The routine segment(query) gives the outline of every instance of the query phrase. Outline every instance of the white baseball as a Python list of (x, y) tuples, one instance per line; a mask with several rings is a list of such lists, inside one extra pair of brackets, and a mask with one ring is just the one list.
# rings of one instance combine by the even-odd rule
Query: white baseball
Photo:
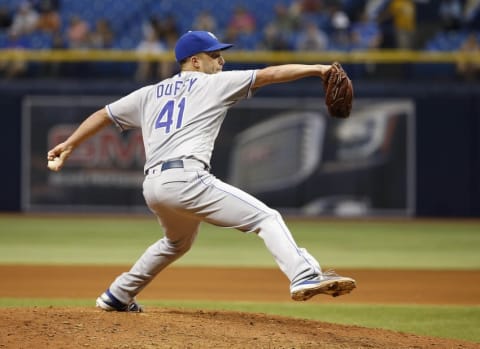
[(61, 162), (60, 157), (56, 157), (52, 160), (48, 160), (48, 164), (47, 165), (50, 170), (54, 171), (58, 171), (60, 168)]

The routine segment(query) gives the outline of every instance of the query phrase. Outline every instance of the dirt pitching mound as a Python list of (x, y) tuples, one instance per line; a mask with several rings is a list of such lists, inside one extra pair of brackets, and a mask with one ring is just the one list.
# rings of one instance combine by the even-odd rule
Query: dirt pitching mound
[(66, 348), (123, 348), (127, 349), (142, 348), (319, 348), (383, 348), (478, 348), (477, 344), (453, 340), (426, 337), (383, 330), (341, 325), (260, 314), (229, 312), (149, 308), (147, 313), (107, 313), (94, 308), (51, 308), (5, 308), (0, 310), (0, 348), (49, 348), (53, 349)]

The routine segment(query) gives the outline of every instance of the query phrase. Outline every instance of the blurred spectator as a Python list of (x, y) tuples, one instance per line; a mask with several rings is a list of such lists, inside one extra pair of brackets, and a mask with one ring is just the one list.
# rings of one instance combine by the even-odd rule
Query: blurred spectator
[(222, 41), (230, 43), (231, 43), (235, 46), (231, 49), (233, 50), (240, 49), (242, 48), (238, 45), (239, 35), (238, 31), (232, 28), (227, 28), (223, 36)]
[(367, 14), (370, 20), (374, 19), (378, 20), (382, 12), (384, 12), (387, 7), (388, 7), (392, 0), (367, 0), (364, 7)]
[(281, 3), (276, 3), (274, 6), (274, 17), (272, 21), (280, 30), (284, 35), (290, 35), (294, 32), (298, 31), (301, 27), (301, 20), (302, 22), (301, 14), (294, 6), (288, 7)]
[(179, 31), (177, 22), (175, 16), (172, 14), (168, 14), (159, 21), (159, 25), (156, 29), (158, 39), (164, 43), (175, 41), (179, 36)]
[(143, 23), (142, 28), (143, 36), (146, 37), (150, 34), (151, 31), (154, 31), (158, 38), (160, 31), (161, 33), (161, 22), (160, 18), (154, 15), (152, 16), (151, 16)]
[[(394, 37), (394, 47), (402, 49), (414, 49), (414, 38), (416, 27), (416, 5), (413, 0), (392, 0), (386, 3), (382, 3), (387, 5), (379, 16), (379, 19), (384, 23), (391, 23)], [(386, 33), (383, 32), (384, 29), (389, 30), (384, 27), (382, 30), (383, 34), (383, 38), (388, 37)]]
[(350, 25), (350, 20), (346, 13), (340, 8), (336, 8), (332, 11), (331, 20), (331, 26), (335, 29), (348, 30), (348, 29)]
[(254, 50), (258, 45), (258, 39), (256, 35), (256, 20), (253, 14), (242, 5), (235, 6), (232, 16), (229, 19), (223, 40), (234, 44), (234, 48), (240, 50)]
[(233, 28), (229, 28), (225, 34), (223, 38), (224, 41), (234, 44), (234, 50), (255, 50), (258, 46), (260, 40), (255, 33), (256, 32), (248, 33), (239, 32)]
[(162, 52), (166, 51), (166, 46), (159, 40), (155, 31), (150, 31), (145, 34), (145, 35), (143, 39), (138, 45), (136, 49), (138, 53), (151, 53)]
[(61, 31), (59, 31), (52, 34), (52, 49), (64, 49), (68, 48), (68, 46), (64, 36), (63, 35)]
[(322, 11), (324, 6), (322, 5), (324, 5), (322, 0), (297, 0), (300, 6), (302, 13), (318, 13)]
[(101, 49), (110, 48), (113, 46), (114, 38), (114, 34), (109, 21), (103, 18), (96, 20), (95, 28), (90, 35), (90, 43), (92, 48)]
[(21, 51), (29, 48), (28, 42), (25, 37), (14, 31), (10, 31), (8, 34), (8, 40), (5, 48), (15, 50), (11, 60), (0, 60), (0, 71), (1, 75), (7, 78), (11, 78), (20, 77), (24, 75), (27, 71), (28, 67), (28, 62), (25, 60)]
[(143, 27), (143, 31), (144, 41), (151, 37), (151, 32), (153, 31), (156, 38), (162, 45), (168, 48), (173, 48), (179, 36), (178, 25), (176, 19), (172, 14), (169, 14), (163, 18), (155, 16), (151, 16), (148, 21), (144, 23)]
[(391, 15), (388, 10), (388, 8), (392, 0), (367, 0), (365, 6), (365, 12), (367, 16), (369, 21), (376, 21), (380, 30), (381, 34), (381, 39), (380, 48), (395, 48), (396, 46), (395, 32), (394, 28), (393, 19)]
[(301, 19), (303, 11), (301, 1), (299, 0), (293, 0), (290, 5), (289, 8), (289, 13), (294, 16)]
[(480, 76), (480, 63), (471, 61), (469, 58), (480, 57), (480, 44), (476, 35), (477, 34), (473, 32), (468, 35), (460, 48), (460, 52), (467, 55), (461, 57), (457, 64), (457, 71), (459, 75), (463, 78), (467, 80), (477, 80)]
[(328, 36), (313, 22), (306, 22), (302, 30), (299, 34), (297, 39), (296, 46), (296, 50), (313, 51), (317, 51), (326, 50), (328, 46)]
[(301, 27), (300, 23), (301, 21), (300, 13), (294, 8), (290, 8), (281, 3), (274, 4), (274, 16), (272, 20), (264, 26), (262, 38), (258, 44), (258, 49), (269, 50), (287, 50), (292, 49), (292, 44), (294, 35)]
[(67, 29), (67, 43), (69, 48), (76, 49), (84, 49), (90, 47), (90, 42), (89, 37), (90, 33), (90, 29), (87, 22), (77, 15), (73, 15), (70, 19), (69, 25)]
[(202, 10), (194, 20), (193, 25), (193, 29), (203, 31), (216, 32), (217, 27), (217, 23), (215, 18), (209, 11), (205, 10), (203, 12)]
[(464, 8), (464, 24), (465, 28), (472, 30), (480, 30), (480, 0), (466, 0), (466, 2)]
[(333, 5), (331, 8), (331, 13), (332, 13), (330, 21), (331, 32), (330, 47), (331, 49), (340, 50), (347, 50), (351, 47), (350, 38), (350, 20), (346, 13), (342, 10), (341, 6), (337, 5)]
[(10, 31), (14, 36), (18, 36), (25, 35), (29, 34), (36, 30), (37, 25), (39, 16), (37, 12), (34, 9), (31, 3), (27, 1), (23, 1), (19, 6), (17, 11), (14, 15)]
[(441, 0), (439, 7), (439, 15), (441, 22), (442, 29), (446, 31), (454, 31), (460, 29), (462, 24), (463, 6), (461, 0)]
[(37, 28), (45, 32), (51, 33), (55, 33), (61, 29), (61, 18), (59, 12), (59, 5), (58, 1), (50, 0), (43, 0), (37, 1), (36, 8), (39, 13), (39, 18)]
[(11, 27), (12, 23), (12, 16), (8, 8), (3, 6), (0, 6), (0, 32), (1, 32), (5, 31)]
[(359, 15), (359, 19), (352, 24), (351, 33), (351, 44), (353, 49), (374, 49), (379, 48), (382, 40), (382, 34), (378, 25), (376, 21), (370, 20), (366, 11)]
[[(143, 40), (139, 44), (135, 50), (141, 55), (149, 55), (163, 52), (167, 51), (167, 48), (158, 38), (156, 31), (152, 30), (145, 32)], [(159, 78), (162, 78), (163, 71), (161, 62), (146, 60), (141, 60), (138, 64), (137, 70), (135, 76), (136, 80), (141, 81), (147, 81)]]
[[(176, 18), (173, 14), (167, 14), (160, 22), (160, 30), (158, 33), (158, 38), (166, 48), (173, 51), (176, 43), (180, 35), (178, 25)], [(176, 62), (162, 62), (158, 64), (158, 68), (157, 70), (160, 78), (165, 78), (171, 76), (176, 66)]]
[(233, 14), (229, 21), (227, 30), (233, 32), (240, 34), (250, 34), (254, 32), (256, 28), (256, 20), (253, 14), (249, 11), (242, 5), (238, 5), (234, 10)]
[(42, 12), (46, 10), (53, 10), (58, 12), (60, 9), (60, 0), (31, 0), (31, 2), (34, 6), (34, 7), (38, 12)]
[(258, 49), (262, 50), (277, 51), (288, 50), (290, 49), (290, 45), (287, 37), (281, 32), (280, 28), (275, 25), (275, 23), (271, 22), (266, 25), (263, 31), (263, 36), (261, 40), (258, 44)]
[[(330, 18), (330, 14), (324, 0), (294, 0), (290, 6), (290, 13), (298, 13), (301, 19), (302, 25), (307, 22), (315, 22), (320, 29), (325, 30), (329, 30)], [(302, 28), (299, 29), (302, 30)]]
[(351, 22), (353, 23), (360, 15), (361, 14), (365, 12), (365, 8), (367, 1), (368, 0), (343, 0), (342, 3), (342, 7), (343, 11), (347, 14)]

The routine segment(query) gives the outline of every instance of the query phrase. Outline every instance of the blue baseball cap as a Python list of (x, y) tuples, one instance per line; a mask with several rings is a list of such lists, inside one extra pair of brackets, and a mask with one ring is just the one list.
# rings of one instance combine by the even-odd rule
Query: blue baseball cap
[(213, 33), (206, 31), (189, 31), (182, 35), (178, 40), (175, 47), (175, 54), (177, 62), (180, 62), (185, 59), (201, 52), (210, 52), (220, 50), (224, 50), (229, 48), (233, 46), (233, 44), (228, 44), (219, 42), (219, 41)]

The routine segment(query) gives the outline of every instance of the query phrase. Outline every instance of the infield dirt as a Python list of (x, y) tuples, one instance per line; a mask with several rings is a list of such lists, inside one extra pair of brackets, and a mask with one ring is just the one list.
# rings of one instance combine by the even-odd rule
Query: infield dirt
[[(220, 311), (167, 309), (150, 306), (143, 314), (121, 313), (107, 313), (93, 308), (94, 300), (124, 268), (119, 267), (49, 266), (26, 266), (2, 265), (0, 269), (1, 288), (0, 297), (37, 298), (92, 298), (92, 307), (81, 308), (69, 307), (65, 308), (51, 307), (9, 308), (0, 309), (0, 348), (129, 348), (334, 348), (480, 348), (480, 344), (454, 340), (427, 337), (384, 330), (342, 325), (268, 315)], [(341, 270), (340, 273), (358, 279), (358, 288), (350, 295), (335, 298), (318, 296), (308, 302), (339, 303), (475, 304), (480, 304), (480, 271), (439, 271)], [(141, 295), (140, 299), (195, 300), (290, 302), (287, 279), (277, 269), (211, 268), (195, 268), (171, 267), (163, 272)], [(453, 285), (466, 285), (470, 287), (458, 288)]]

